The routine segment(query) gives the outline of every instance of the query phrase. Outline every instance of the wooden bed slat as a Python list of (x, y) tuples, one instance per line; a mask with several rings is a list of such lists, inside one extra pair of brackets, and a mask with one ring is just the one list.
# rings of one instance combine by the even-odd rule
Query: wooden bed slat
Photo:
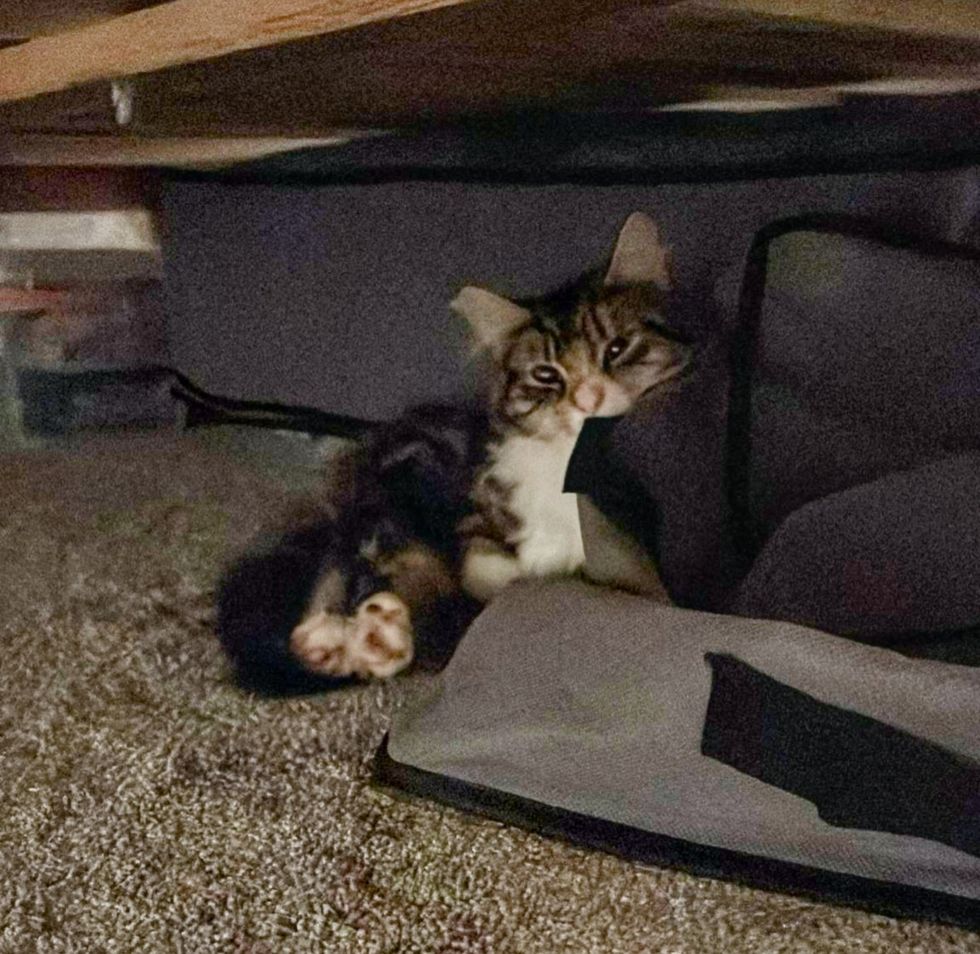
[(865, 27), (923, 34), (932, 36), (980, 40), (980, 3), (976, 0), (699, 0), (699, 6), (749, 13), (765, 14), (799, 21), (832, 24), (844, 27)]
[(338, 145), (348, 142), (352, 136), (341, 133), (336, 136), (302, 138), (282, 136), (236, 137), (183, 137), (116, 135), (74, 135), (16, 132), (0, 136), (0, 166), (61, 166), (84, 167), (129, 166), (217, 168), (297, 149)]
[(130, 76), (246, 50), (339, 31), (362, 25), (471, 2), (475, 0), (172, 0), (161, 5), (55, 35), (40, 37), (0, 51), (0, 102), (18, 100), (96, 80)]

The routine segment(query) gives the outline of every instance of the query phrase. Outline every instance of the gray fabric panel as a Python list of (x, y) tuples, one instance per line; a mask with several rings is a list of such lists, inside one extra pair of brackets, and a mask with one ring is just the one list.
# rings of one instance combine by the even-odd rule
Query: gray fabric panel
[(804, 231), (790, 233), (771, 242), (755, 362), (753, 390), (751, 485), (751, 509), (767, 530), (803, 502), (952, 450), (980, 448), (980, 264), (887, 245), (857, 237)]
[[(207, 390), (235, 397), (297, 403), (373, 419), (393, 416), (409, 403), (458, 395), (466, 388), (464, 330), (446, 306), (461, 285), (472, 281), (515, 296), (539, 293), (562, 282), (608, 255), (620, 223), (638, 208), (653, 214), (673, 249), (679, 288), (696, 297), (708, 298), (719, 270), (742, 258), (754, 233), (771, 220), (808, 211), (863, 213), (908, 229), (944, 237), (962, 207), (962, 171), (900, 174), (830, 176), (703, 185), (537, 186), (410, 182), (313, 188), (168, 183), (164, 198), (167, 223), (162, 298), (168, 320), (172, 362)], [(710, 315), (700, 305), (691, 317)]]
[(980, 623), (980, 453), (955, 455), (834, 494), (801, 507), (784, 520), (762, 550), (741, 587), (733, 611), (742, 615), (791, 620), (842, 634), (880, 635), (962, 629)]
[(815, 413), (789, 385), (764, 380), (754, 386), (752, 394), (752, 447), (765, 449), (752, 457), (749, 507), (751, 515), (763, 538), (773, 531), (787, 514), (816, 499), (874, 479), (895, 470), (911, 467), (923, 458), (916, 432), (890, 434), (862, 422), (853, 416)]
[(927, 661), (915, 661), (803, 627), (688, 611), (575, 581), (521, 583), (508, 589), (477, 619), (431, 697), (397, 714), (388, 751), (399, 762), (558, 807), (698, 843), (980, 899), (980, 859), (920, 838), (838, 829), (821, 822), (811, 804), (700, 755), (700, 740), (711, 683), (705, 652), (728, 653), (827, 704), (849, 708), (973, 758), (980, 758), (980, 671)]

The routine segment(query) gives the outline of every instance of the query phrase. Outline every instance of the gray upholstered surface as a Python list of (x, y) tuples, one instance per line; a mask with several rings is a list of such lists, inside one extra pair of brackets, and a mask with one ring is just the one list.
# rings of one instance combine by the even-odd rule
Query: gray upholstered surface
[(980, 490), (980, 258), (927, 247), (901, 246), (865, 237), (803, 229), (771, 241), (753, 359), (751, 413), (743, 439), (749, 441), (747, 501), (751, 518), (767, 541), (739, 594), (735, 611), (803, 622), (839, 633), (861, 633), (869, 636), (962, 629), (980, 623), (976, 550), (980, 521), (976, 500)]
[(0, 458), (0, 949), (4, 954), (126, 952), (394, 954), (560, 954), (564, 952), (706, 954), (899, 954), (980, 954), (980, 936), (949, 928), (896, 921), (629, 864), (417, 801), (397, 801), (368, 786), (368, 763), (394, 709), (432, 683), (418, 677), (318, 698), (274, 702), (243, 694), (230, 684), (210, 628), (210, 594), (219, 562), (281, 504), (283, 485), (226, 453), (170, 437), (100, 440), (71, 453), (17, 453)]
[(697, 612), (579, 582), (525, 582), (504, 592), (473, 626), (451, 662), (434, 697), (403, 712), (393, 726), (389, 753), (405, 764), (578, 813), (693, 842), (888, 882), (899, 882), (980, 900), (980, 859), (922, 838), (828, 825), (806, 799), (758, 781), (701, 754), (701, 741), (712, 680), (705, 654), (729, 654), (821, 702), (858, 713), (923, 738), (968, 758), (980, 760), (980, 669), (904, 658), (894, 653), (789, 624)]
[[(865, 214), (912, 231), (947, 237), (972, 201), (972, 170), (850, 175), (685, 185), (538, 186), (415, 182), (309, 188), (170, 183), (164, 193), (167, 222), (164, 292), (172, 362), (204, 388), (228, 396), (316, 405), (327, 410), (377, 419), (394, 414), (407, 404), (459, 393), (465, 381), (463, 331), (446, 307), (463, 283), (473, 282), (512, 295), (538, 294), (565, 281), (608, 256), (620, 224), (630, 212), (640, 208), (657, 219), (674, 254), (679, 288), (697, 301), (709, 295), (721, 270), (740, 263), (755, 231), (778, 218), (812, 212)], [(711, 312), (698, 305), (689, 317), (697, 324)]]
[(784, 520), (764, 546), (740, 588), (733, 610), (740, 615), (792, 620), (839, 633), (862, 633), (867, 639), (897, 633), (931, 634), (976, 628), (980, 622), (980, 574), (977, 562), (977, 545), (980, 535), (980, 451), (946, 456), (878, 478), (802, 506)]

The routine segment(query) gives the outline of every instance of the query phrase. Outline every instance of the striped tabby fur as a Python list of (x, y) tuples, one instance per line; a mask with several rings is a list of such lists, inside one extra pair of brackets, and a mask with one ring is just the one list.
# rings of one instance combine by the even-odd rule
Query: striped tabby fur
[(582, 424), (589, 415), (619, 415), (687, 366), (691, 351), (670, 328), (665, 314), (670, 284), (668, 254), (651, 219), (637, 212), (625, 222), (607, 268), (591, 271), (552, 293), (515, 301), (476, 287), (463, 288), (451, 306), (470, 326), (476, 351), (488, 360), (488, 390), (479, 409), (427, 405), (380, 429), (351, 456), (349, 480), (316, 518), (253, 550), (229, 570), (219, 592), (219, 634), (242, 679), (257, 688), (283, 692), (323, 688), (358, 678), (391, 676), (413, 662), (441, 666), (480, 605), (517, 577), (574, 573), (584, 560), (575, 497), (562, 494), (563, 475)]

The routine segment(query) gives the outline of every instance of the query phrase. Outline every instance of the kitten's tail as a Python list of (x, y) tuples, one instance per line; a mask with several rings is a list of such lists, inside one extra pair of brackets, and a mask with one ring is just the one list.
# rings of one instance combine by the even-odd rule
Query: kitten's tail
[(309, 672), (289, 650), (291, 632), (304, 615), (326, 560), (335, 553), (338, 545), (336, 526), (330, 518), (324, 517), (309, 525), (296, 529), (253, 549), (229, 568), (219, 585), (217, 607), (217, 630), (221, 643), (234, 667), (240, 684), (257, 692), (280, 695), (314, 692), (337, 687), (352, 681), (349, 677), (335, 677)]

